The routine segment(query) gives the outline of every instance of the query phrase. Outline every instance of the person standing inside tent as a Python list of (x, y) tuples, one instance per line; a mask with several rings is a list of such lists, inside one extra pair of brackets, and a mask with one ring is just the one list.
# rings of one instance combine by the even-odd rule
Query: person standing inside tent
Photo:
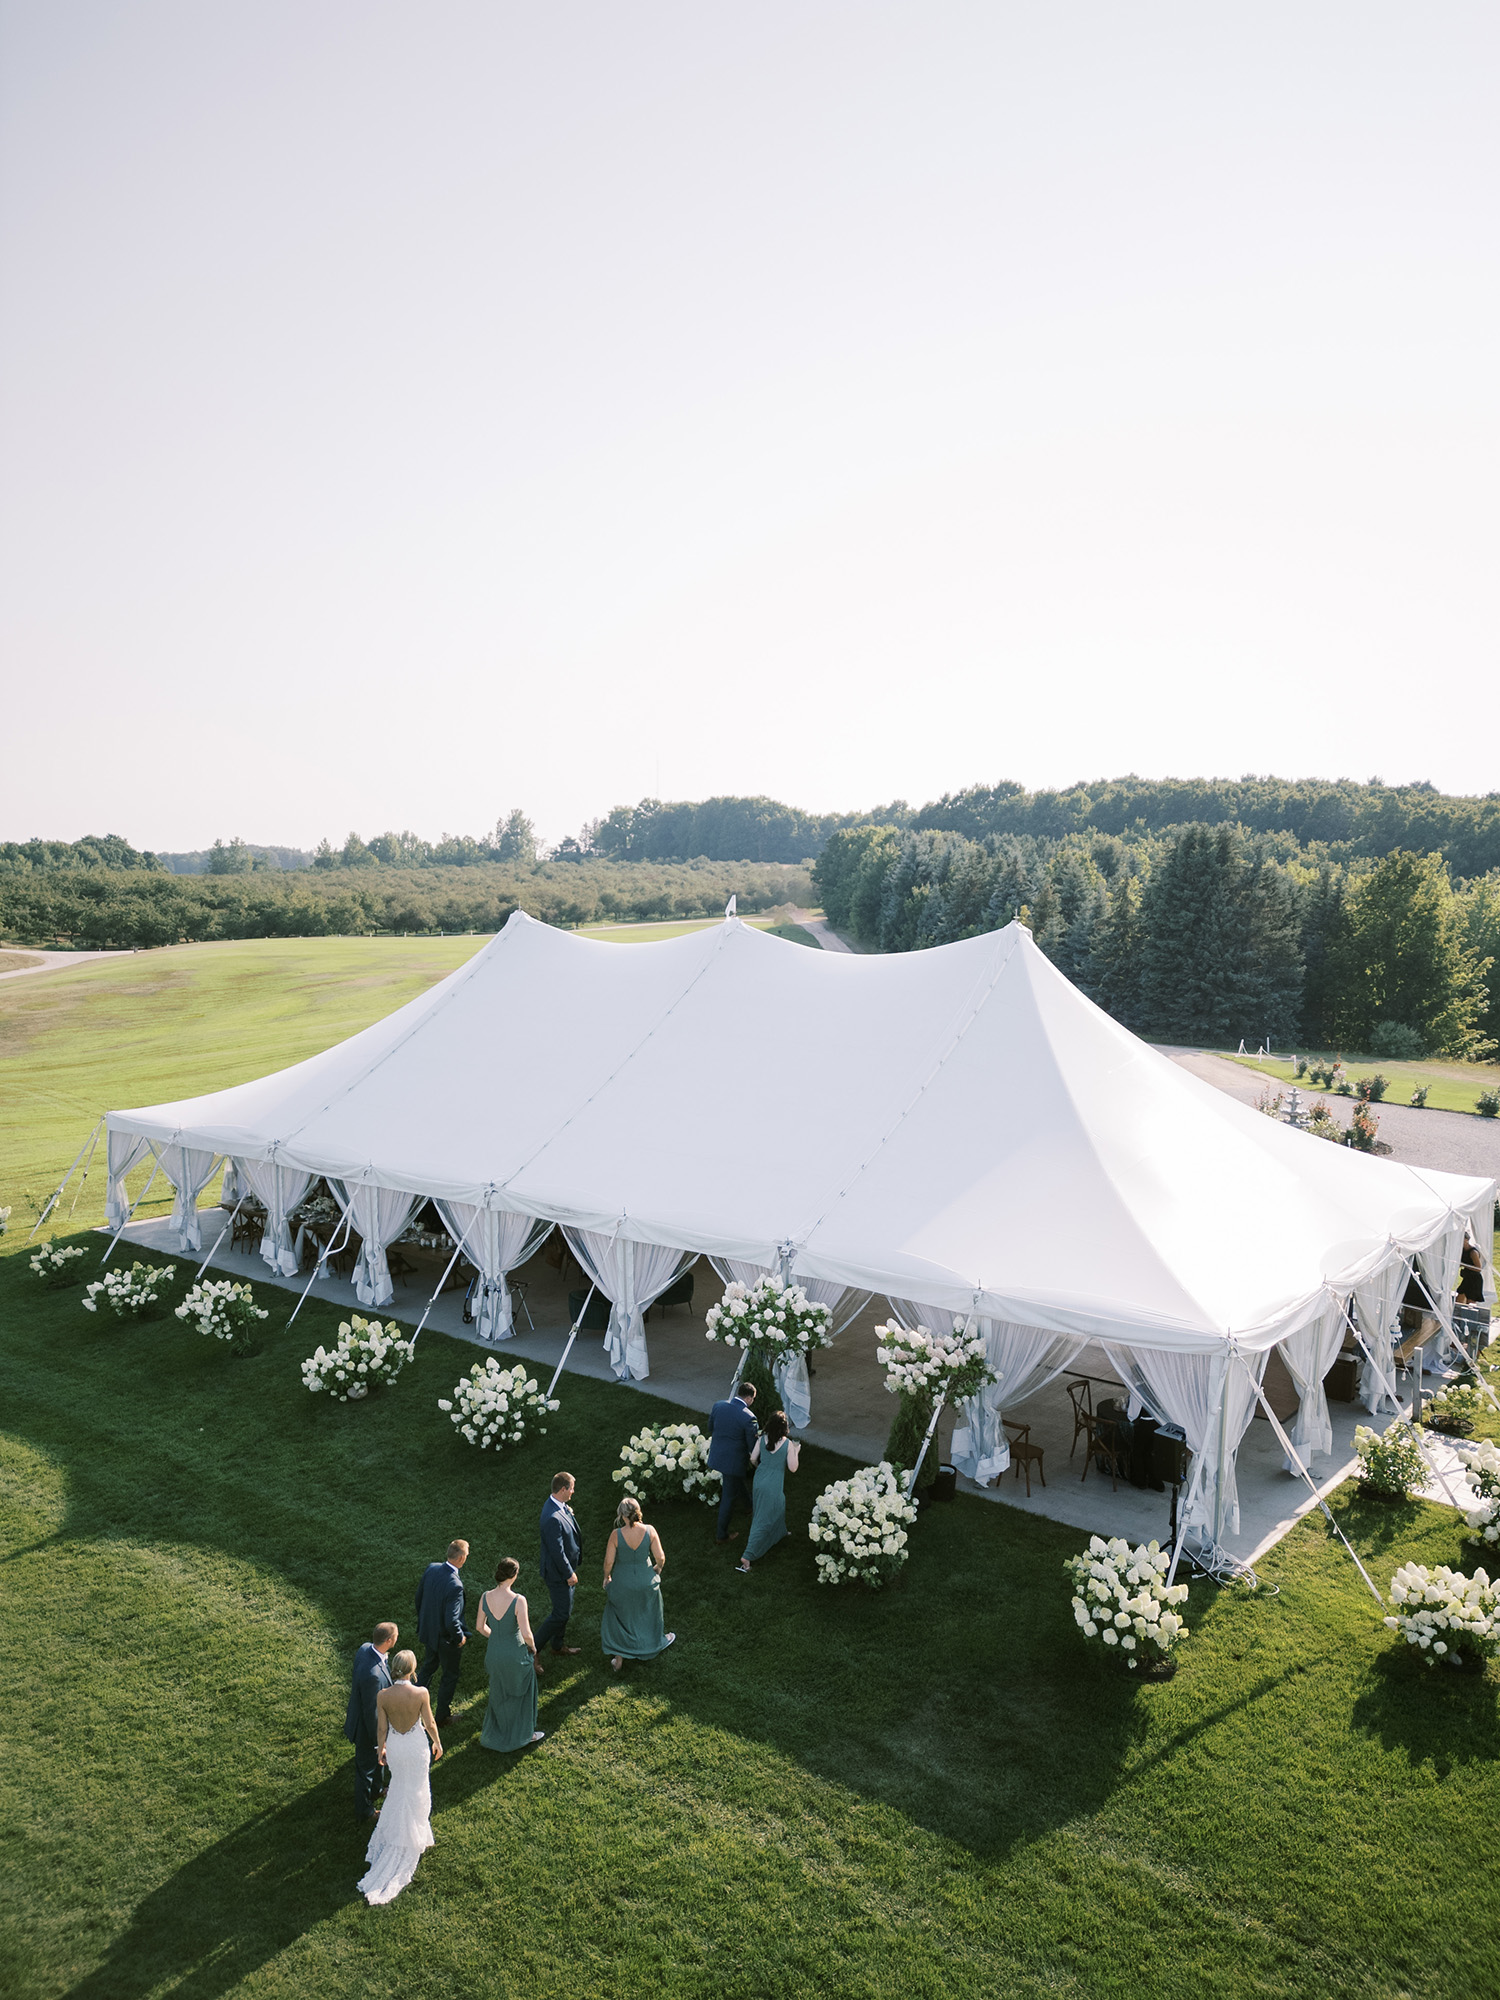
[(753, 1505), (747, 1484), (750, 1467), (750, 1453), (759, 1433), (752, 1409), (755, 1393), (754, 1384), (741, 1384), (732, 1398), (714, 1404), (711, 1415), (711, 1431), (708, 1468), (721, 1474), (721, 1499), (717, 1518), (716, 1541), (721, 1544), (737, 1538), (729, 1526), (736, 1504)]
[(787, 1536), (784, 1477), (797, 1471), (800, 1445), (789, 1439), (789, 1424), (784, 1410), (771, 1413), (764, 1433), (751, 1451), (751, 1463), (755, 1467), (752, 1491), (753, 1503), (752, 1525), (744, 1554), (737, 1568), (743, 1573), (749, 1573), (752, 1563)]

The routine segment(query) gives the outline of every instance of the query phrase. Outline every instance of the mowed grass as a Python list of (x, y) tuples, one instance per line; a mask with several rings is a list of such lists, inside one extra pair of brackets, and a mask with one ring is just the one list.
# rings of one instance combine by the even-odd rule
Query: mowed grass
[[(683, 1414), (635, 1392), (568, 1377), (552, 1432), (499, 1459), (470, 1451), (436, 1408), (474, 1352), (431, 1333), (394, 1395), (341, 1409), (302, 1391), (295, 1363), (336, 1328), (333, 1310), (261, 1287), (271, 1313), (257, 1358), (236, 1362), (167, 1315), (134, 1329), (90, 1316), (28, 1271), (23, 1227), (0, 1242), (0, 1625), (9, 1641), (0, 1735), (0, 1995), (148, 2000), (167, 1993), (362, 1996), (375, 1990), (541, 1996), (1005, 1995), (1488, 1996), (1497, 1992), (1497, 1681), (1423, 1672), (1385, 1630), (1351, 1563), (1314, 1519), (1263, 1563), (1261, 1594), (1195, 1587), (1181, 1672), (1170, 1685), (1141, 1687), (1075, 1633), (1060, 1563), (1081, 1544), (1076, 1531), (972, 1500), (924, 1516), (905, 1578), (888, 1594), (839, 1593), (816, 1585), (804, 1526), (815, 1493), (845, 1465), (813, 1450), (789, 1488), (792, 1538), (748, 1580), (712, 1544), (711, 1516), (686, 1502), (653, 1510), (668, 1547), (667, 1607), (681, 1644), (616, 1683), (598, 1653), (599, 1571), (619, 1443), (643, 1421)], [(215, 1088), (323, 1048), (422, 989), (483, 941), (381, 939), (203, 946), (97, 964), (0, 986), (0, 1205), (11, 1200), (18, 1144), (50, 1187), (99, 1109)], [(476, 1588), (502, 1552), (520, 1555), (534, 1603), (536, 1511), (559, 1463), (577, 1472), (588, 1551), (575, 1634), (586, 1652), (544, 1680), (541, 1750), (500, 1759), (479, 1750), (481, 1663), (475, 1648), (434, 1783), (436, 1847), (394, 1906), (370, 1912), (352, 1894), (363, 1864), (342, 1721), (351, 1652), (378, 1616), (405, 1622), (421, 1566), (464, 1532)], [(1451, 1511), (1368, 1506), (1344, 1489), (1338, 1514), (1382, 1584), (1399, 1561), (1469, 1557)]]
[[(333, 1309), (310, 1304), (292, 1329), (279, 1291), (258, 1357), (238, 1362), (170, 1317), (126, 1328), (82, 1313), (78, 1291), (46, 1291), (10, 1243), (0, 1261), (0, 1619), (10, 1641), (0, 1728), (0, 1993), (122, 2000), (172, 1993), (359, 1997), (376, 1990), (560, 1996), (1009, 1995), (1480, 1996), (1499, 1990), (1496, 1682), (1423, 1670), (1385, 1631), (1355, 1571), (1320, 1523), (1304, 1524), (1263, 1564), (1261, 1593), (1195, 1587), (1182, 1669), (1170, 1685), (1141, 1686), (1076, 1634), (1061, 1566), (1077, 1532), (971, 1499), (926, 1514), (904, 1579), (884, 1594), (817, 1585), (804, 1527), (814, 1494), (842, 1464), (813, 1449), (790, 1487), (792, 1537), (747, 1580), (712, 1542), (712, 1514), (688, 1502), (652, 1508), (669, 1556), (664, 1595), (679, 1645), (616, 1682), (598, 1650), (599, 1571), (618, 1445), (643, 1420), (675, 1413), (628, 1390), (568, 1377), (551, 1432), (499, 1458), (473, 1453), (436, 1409), (473, 1350), (433, 1335), (390, 1396), (340, 1408), (301, 1389), (296, 1360), (333, 1331)], [(474, 1587), (511, 1551), (534, 1603), (536, 1510), (558, 1464), (576, 1472), (587, 1549), (574, 1636), (585, 1650), (544, 1679), (539, 1750), (501, 1759), (479, 1748), (482, 1660), (473, 1646), (434, 1785), (436, 1846), (395, 1905), (371, 1912), (354, 1895), (365, 1837), (352, 1821), (350, 1752), (341, 1735), (349, 1658), (378, 1616), (406, 1624), (420, 1569), (458, 1532), (472, 1540)], [(1445, 1509), (1368, 1507), (1344, 1490), (1340, 1518), (1380, 1578), (1403, 1559), (1454, 1560), (1462, 1524)]]
[[(1428, 1086), (1427, 1109), (1475, 1113), (1478, 1095), (1500, 1088), (1500, 1068), (1493, 1064), (1471, 1063), (1400, 1062), (1387, 1059), (1347, 1057), (1344, 1067), (1352, 1085), (1361, 1076), (1385, 1075), (1389, 1082), (1383, 1101), (1389, 1104), (1408, 1105), (1414, 1088)], [(1285, 1086), (1296, 1083), (1306, 1096), (1332, 1098), (1335, 1094), (1323, 1086), (1313, 1086), (1306, 1077), (1296, 1077), (1293, 1063), (1284, 1059), (1240, 1057), (1223, 1052), (1227, 1059), (1259, 1072)]]

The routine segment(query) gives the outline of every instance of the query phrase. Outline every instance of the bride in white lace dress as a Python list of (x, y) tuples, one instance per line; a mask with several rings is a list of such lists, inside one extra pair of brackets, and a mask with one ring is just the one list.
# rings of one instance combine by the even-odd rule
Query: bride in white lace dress
[(412, 1879), (423, 1851), (435, 1844), (431, 1828), (430, 1763), (443, 1755), (428, 1690), (415, 1684), (416, 1660), (413, 1652), (401, 1651), (392, 1658), (393, 1684), (377, 1697), (377, 1738), (379, 1754), (390, 1772), (390, 1783), (366, 1856), (369, 1869), (357, 1887), (371, 1905), (391, 1902)]

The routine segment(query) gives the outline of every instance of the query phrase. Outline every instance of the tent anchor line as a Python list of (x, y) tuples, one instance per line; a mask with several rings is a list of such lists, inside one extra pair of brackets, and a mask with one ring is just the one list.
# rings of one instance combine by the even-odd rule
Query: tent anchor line
[[(71, 1177), (87, 1152), (91, 1163), (100, 1128), (106, 1123), (105, 1117), (101, 1116), (86, 1139), (58, 1185), (39, 1214), (27, 1238), (28, 1243), (48, 1218), (60, 1199)], [(83, 1178), (85, 1181), (90, 1167), (86, 1163)], [(76, 1210), (78, 1196), (76, 1195), (73, 1206)]]

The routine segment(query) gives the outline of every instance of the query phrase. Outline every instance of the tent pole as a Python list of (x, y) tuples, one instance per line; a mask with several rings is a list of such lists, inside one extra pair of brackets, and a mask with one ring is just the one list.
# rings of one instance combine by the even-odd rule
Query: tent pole
[(1173, 1583), (1183, 1550), (1190, 1514), (1196, 1499), (1206, 1461), (1206, 1454), (1200, 1451), (1195, 1453), (1193, 1474), (1182, 1503), (1182, 1512), (1177, 1538), (1167, 1579), (1169, 1585)]
[(241, 1195), (221, 1233), (195, 1274), (194, 1283), (200, 1281), (208, 1265), (217, 1253), (226, 1237), (232, 1229), (233, 1223), (247, 1196)]
[(475, 1212), (455, 1247), (452, 1257), (441, 1275), (437, 1285), (411, 1338), (411, 1344), (413, 1348), (459, 1257), (480, 1210), (476, 1208)]
[[(69, 1211), (69, 1220), (74, 1215), (92, 1165), (92, 1161), (97, 1144), (98, 1126), (96, 1126), (94, 1134), (90, 1142), (88, 1157), (84, 1164), (83, 1171)], [(105, 1122), (101, 1118), (100, 1125)]]
[(940, 1397), (936, 1400), (934, 1411), (915, 1464), (908, 1476), (905, 1492), (906, 1497), (910, 1498), (915, 1489), (915, 1484), (927, 1451), (935, 1434), (945, 1403), (945, 1397)]
[(1219, 1399), (1215, 1502), (1214, 1507), (1213, 1542), (1216, 1549), (1220, 1548), (1224, 1508), (1224, 1495), (1227, 1449), (1227, 1385), (1231, 1356), (1226, 1354)]
[(330, 1237), (328, 1244), (321, 1250), (313, 1271), (302, 1294), (287, 1323), (289, 1327), (295, 1320), (307, 1298), (312, 1286), (321, 1274), (328, 1258), (333, 1252), (336, 1239), (341, 1231), (352, 1233), (350, 1214), (346, 1211), (340, 1226)]
[(1308, 1486), (1328, 1522), (1343, 1543), (1378, 1604), (1384, 1607), (1384, 1601), (1350, 1542), (1328, 1506), (1266, 1397), (1262, 1385), (1251, 1376), (1251, 1383), (1261, 1407), (1283, 1448)]
[(572, 1326), (562, 1354), (548, 1388), (547, 1395), (550, 1400), (567, 1360), (582, 1324), (590, 1302), (597, 1288), (592, 1282), (579, 1314)]
[(96, 1145), (99, 1128), (106, 1122), (102, 1116), (86, 1139), (54, 1192), (38, 1216), (26, 1240), (29, 1242), (46, 1220), (59, 1200), (70, 1178), (87, 1151), (92, 1158), (92, 1149)]
[(161, 1162), (158, 1155), (151, 1175), (141, 1193), (130, 1207), (124, 1220), (117, 1229), (101, 1260), (101, 1265), (107, 1264), (117, 1245), (121, 1235), (132, 1219), (136, 1210), (149, 1192), (160, 1169)]

